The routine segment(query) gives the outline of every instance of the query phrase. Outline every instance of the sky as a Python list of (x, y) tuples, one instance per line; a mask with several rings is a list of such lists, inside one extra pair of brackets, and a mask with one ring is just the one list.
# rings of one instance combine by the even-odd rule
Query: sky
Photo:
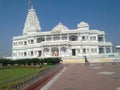
[[(42, 30), (43, 31), (49, 31), (54, 27), (60, 22), (61, 22), (65, 25), (70, 29), (74, 29), (77, 28), (77, 24), (83, 21), (87, 22), (90, 26), (90, 29), (97, 29), (105, 32), (106, 34), (106, 41), (112, 42), (113, 44), (113, 46), (118, 45), (120, 45), (120, 0), (31, 0), (31, 1), (38, 16)], [(18, 36), (22, 35), (24, 25), (28, 11), (28, 0), (0, 0), (0, 57), (5, 56), (11, 56), (12, 54), (12, 40), (13, 36)]]

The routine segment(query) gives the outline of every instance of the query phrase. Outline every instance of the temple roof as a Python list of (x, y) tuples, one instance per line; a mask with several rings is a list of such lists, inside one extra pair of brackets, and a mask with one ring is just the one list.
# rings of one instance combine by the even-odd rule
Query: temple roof
[(39, 22), (38, 17), (36, 13), (34, 8), (33, 7), (32, 5), (31, 7), (28, 11), (27, 17), (24, 25), (23, 34), (31, 33), (41, 31), (40, 23)]
[(68, 28), (64, 25), (61, 23), (60, 23), (54, 27), (51, 31), (54, 32), (59, 32), (68, 31), (70, 29)]

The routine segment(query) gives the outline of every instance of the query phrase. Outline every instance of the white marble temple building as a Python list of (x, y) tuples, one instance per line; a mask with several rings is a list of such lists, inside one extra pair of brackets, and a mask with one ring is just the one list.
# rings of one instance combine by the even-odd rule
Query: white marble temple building
[(74, 56), (74, 57), (78, 56), (82, 56), (86, 55), (87, 56), (94, 55), (107, 54), (112, 53), (112, 43), (110, 42), (106, 42), (105, 37), (105, 33), (104, 31), (96, 30), (90, 30), (89, 28), (89, 24), (85, 22), (81, 22), (77, 25), (76, 29), (70, 29), (61, 23), (60, 23), (57, 25), (51, 30), (47, 32), (42, 32), (41, 30), (40, 23), (38, 19), (37, 15), (34, 8), (32, 6), (28, 11), (27, 17), (24, 25), (23, 34), (20, 36), (15, 36), (13, 37), (12, 50), (12, 55), (13, 59), (28, 58), (35, 58), (60, 56), (61, 57), (67, 57)]

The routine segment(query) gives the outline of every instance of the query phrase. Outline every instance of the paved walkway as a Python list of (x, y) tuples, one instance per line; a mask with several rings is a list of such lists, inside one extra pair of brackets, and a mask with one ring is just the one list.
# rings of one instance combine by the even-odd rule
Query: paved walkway
[(90, 66), (86, 66), (83, 64), (74, 64), (64, 65), (64, 67), (62, 71), (51, 80), (49, 80), (51, 81), (39, 90), (120, 90), (120, 63), (117, 63), (117, 65), (113, 65), (110, 63), (105, 63), (104, 65), (100, 64), (90, 64)]

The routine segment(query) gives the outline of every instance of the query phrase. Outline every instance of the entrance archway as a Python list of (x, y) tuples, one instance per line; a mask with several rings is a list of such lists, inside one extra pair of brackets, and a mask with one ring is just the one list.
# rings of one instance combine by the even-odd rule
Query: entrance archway
[(59, 49), (57, 47), (53, 47), (51, 50), (52, 54), (52, 56), (59, 56)]
[(49, 54), (49, 48), (44, 48), (43, 52), (44, 54), (44, 56), (48, 56)]

